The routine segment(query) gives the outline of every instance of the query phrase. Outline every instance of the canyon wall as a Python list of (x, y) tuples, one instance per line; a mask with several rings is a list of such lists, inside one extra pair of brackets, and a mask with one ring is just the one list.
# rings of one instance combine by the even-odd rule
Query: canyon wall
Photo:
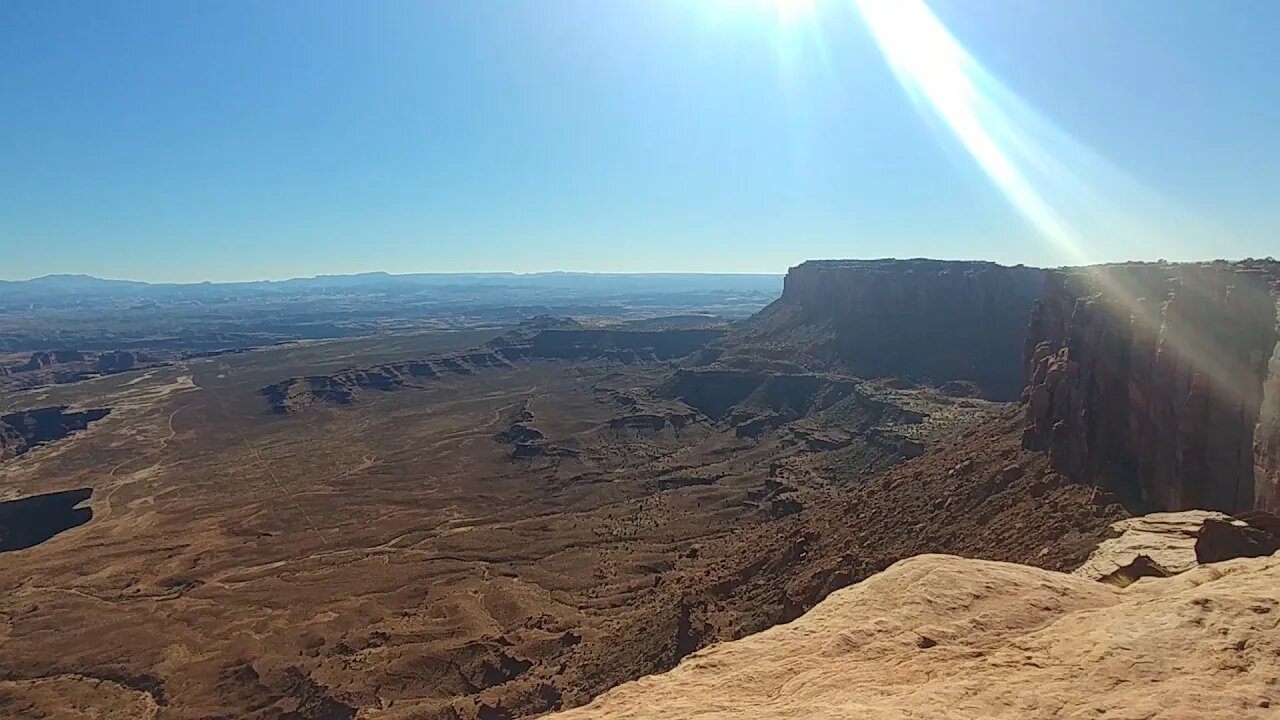
[(39, 445), (56, 441), (86, 428), (92, 423), (108, 415), (109, 409), (93, 409), (77, 412), (67, 412), (67, 406), (55, 406), (16, 412), (0, 416), (0, 460), (6, 460), (23, 454)]
[(826, 349), (831, 358), (861, 377), (904, 377), (942, 381), (963, 380), (975, 383), (988, 398), (1004, 400), (1017, 399), (1024, 383), (1019, 358), (1028, 315), (1044, 286), (1045, 270), (1020, 266), (1007, 267), (987, 262), (957, 262), (926, 260), (880, 260), (876, 261), (808, 261), (790, 270), (785, 280), (782, 303), (798, 307), (801, 323), (829, 322), (831, 337)]
[(1280, 353), (1277, 302), (1280, 297), (1280, 263), (1247, 261), (1243, 263), (1169, 264), (1131, 264), (1051, 271), (1031, 317), (1023, 354), (1027, 378), (1025, 447), (1048, 451), (1053, 465), (1063, 474), (1106, 487), (1140, 506), (1166, 510), (1201, 508), (1231, 512), (1280, 506)]

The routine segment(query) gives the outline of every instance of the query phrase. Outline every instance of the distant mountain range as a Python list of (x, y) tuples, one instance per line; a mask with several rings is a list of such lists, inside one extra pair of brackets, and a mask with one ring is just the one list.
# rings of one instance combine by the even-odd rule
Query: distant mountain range
[(107, 279), (81, 274), (54, 274), (26, 280), (0, 280), (0, 297), (69, 295), (169, 296), (174, 295), (201, 296), (250, 293), (337, 291), (343, 290), (412, 292), (431, 288), (476, 286), (490, 288), (508, 286), (529, 289), (556, 289), (597, 293), (720, 291), (781, 292), (782, 274), (648, 273), (596, 273), (562, 272), (517, 273), (503, 272), (481, 273), (433, 273), (391, 274), (384, 271), (344, 275), (323, 275), (274, 281), (269, 280), (217, 283), (150, 283), (138, 281)]

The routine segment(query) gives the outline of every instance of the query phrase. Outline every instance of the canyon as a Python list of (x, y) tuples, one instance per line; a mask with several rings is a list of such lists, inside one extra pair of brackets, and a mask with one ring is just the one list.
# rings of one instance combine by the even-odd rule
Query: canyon
[[(745, 320), (695, 315), (573, 318), (530, 312), (500, 327), (390, 334), (185, 354), (69, 382), (23, 387), (0, 397), (5, 426), (0, 537), (24, 537), (0, 556), (0, 712), (57, 717), (58, 697), (71, 697), (91, 717), (499, 720), (588, 705), (580, 717), (641, 717), (649, 706), (687, 715), (688, 689), (637, 692), (672, 680), (634, 680), (677, 668), (673, 688), (698, 688), (722, 656), (726, 675), (782, 672), (763, 653), (806, 655), (787, 633), (838, 639), (863, 623), (881, 658), (849, 643), (841, 662), (901, 661), (924, 675), (977, 647), (956, 628), (937, 627), (943, 606), (997, 618), (981, 647), (1014, 646), (1049, 621), (1102, 610), (1155, 623), (1136, 599), (1150, 577), (1125, 590), (1072, 575), (1127, 517), (1152, 510), (1208, 509), (1233, 514), (1275, 508), (1279, 438), (1276, 263), (1133, 264), (1057, 270), (929, 260), (808, 261), (790, 270), (780, 296)], [(1275, 569), (1259, 560), (1218, 585), (1225, 595), (1256, 592)], [(954, 688), (990, 681), (990, 667), (974, 660), (937, 697), (966, 697)], [(1007, 614), (1009, 597), (1043, 599), (1043, 614)], [(51, 509), (34, 533), (12, 520), (36, 505)], [(837, 697), (855, 717), (877, 677), (868, 669), (858, 698)], [(1267, 537), (1246, 535), (1219, 546), (1269, 548)], [(779, 717), (810, 707), (779, 695)], [(1179, 603), (1177, 577), (1167, 591), (1150, 602)], [(881, 638), (875, 616), (899, 628)]]
[(67, 407), (63, 406), (20, 411), (0, 416), (0, 460), (16, 457), (42, 444), (54, 442), (86, 428), (92, 423), (109, 414), (109, 409), (93, 409), (76, 412), (67, 412)]

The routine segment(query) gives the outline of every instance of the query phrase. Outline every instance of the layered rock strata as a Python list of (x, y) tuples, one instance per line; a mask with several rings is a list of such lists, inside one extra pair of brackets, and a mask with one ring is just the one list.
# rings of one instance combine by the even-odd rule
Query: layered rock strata
[(986, 398), (1000, 400), (1016, 400), (1024, 382), (1018, 358), (1030, 310), (1043, 289), (1045, 270), (1025, 267), (1007, 267), (987, 262), (959, 262), (930, 260), (808, 261), (791, 269), (786, 277), (783, 297), (738, 328), (720, 343), (720, 355), (712, 359), (727, 365), (761, 367), (761, 363), (775, 363), (768, 369), (836, 371), (864, 378), (891, 377), (941, 384), (957, 380), (975, 384)]
[(1235, 512), (1280, 505), (1280, 334), (1277, 306), (1280, 295), (1280, 264), (1272, 262), (1216, 263), (1189, 265), (1133, 264), (1054, 271), (1048, 274), (1044, 295), (1033, 310), (1023, 351), (1027, 378), (1025, 447), (1048, 451), (1059, 472), (1107, 487), (1138, 505), (1160, 510), (1207, 509)]

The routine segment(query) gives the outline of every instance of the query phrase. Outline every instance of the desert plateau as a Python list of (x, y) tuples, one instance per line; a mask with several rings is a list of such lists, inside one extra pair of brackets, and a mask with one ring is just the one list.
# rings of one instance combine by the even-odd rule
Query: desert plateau
[[(1063, 717), (1090, 684), (1073, 677), (1087, 662), (1077, 635), (1096, 632), (1108, 663), (1222, 643), (1212, 634), (1144, 635), (1149, 645), (1126, 645), (1106, 629), (1117, 623), (1157, 625), (1201, 589), (1251, 604), (1253, 615), (1206, 602), (1207, 621), (1242, 640), (1239, 674), (1223, 680), (1223, 705), (1177, 717), (1262, 717), (1275, 696), (1273, 567), (1260, 559), (1194, 569), (1198, 524), (1114, 561), (1090, 558), (1127, 518), (1157, 511), (1209, 510), (1229, 531), (1216, 560), (1273, 553), (1279, 529), (1261, 518), (1278, 507), (1280, 364), (1276, 311), (1280, 270), (1274, 263), (1138, 264), (1059, 270), (922, 260), (808, 262), (790, 270), (780, 297), (746, 319), (725, 319), (696, 306), (672, 317), (529, 316), (515, 323), (225, 348), (167, 348), (171, 355), (103, 373), (80, 369), (115, 356), (50, 346), (6, 367), (13, 384), (3, 397), (0, 527), (0, 708), (7, 717), (98, 718), (492, 719), (527, 717), (588, 704), (575, 717), (746, 717), (848, 716), (895, 717), (945, 706), (960, 717)], [(1020, 684), (1055, 688), (1056, 701), (1032, 702)], [(1150, 681), (1177, 683), (1181, 669), (1155, 664)], [(1012, 669), (1023, 650), (1040, 673)], [(1063, 574), (1103, 562), (1095, 577)], [(899, 668), (891, 682), (874, 673), (887, 664)], [(1095, 696), (1100, 712), (1124, 699)], [(63, 363), (92, 376), (51, 373)]]
[(14, 0), (0, 3), (0, 614), (0, 720), (1280, 720), (1280, 83), (1280, 1), (530, 0)]

